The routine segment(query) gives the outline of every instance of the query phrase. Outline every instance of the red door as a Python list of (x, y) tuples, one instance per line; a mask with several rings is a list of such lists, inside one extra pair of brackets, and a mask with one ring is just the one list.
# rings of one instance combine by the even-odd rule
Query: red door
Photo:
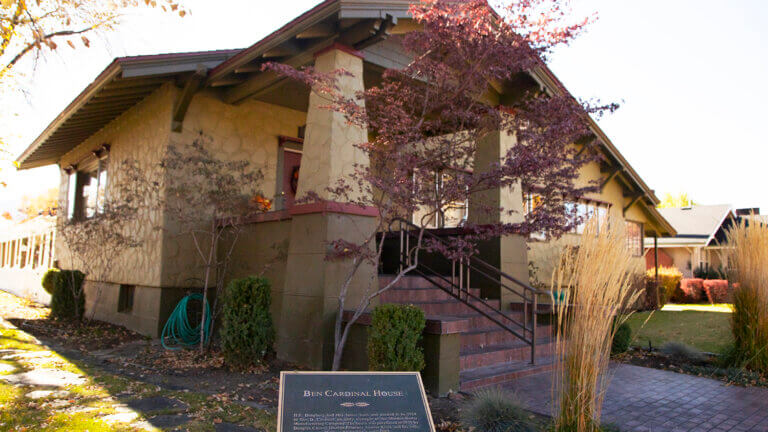
[(283, 154), (284, 165), (283, 168), (283, 184), (282, 186), (284, 194), (284, 208), (288, 209), (292, 207), (296, 196), (301, 158), (302, 157), (301, 153), (286, 150)]

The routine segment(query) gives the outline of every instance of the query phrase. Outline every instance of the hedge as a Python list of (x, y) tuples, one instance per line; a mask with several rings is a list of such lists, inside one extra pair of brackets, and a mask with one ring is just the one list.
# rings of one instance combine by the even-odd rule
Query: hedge
[(703, 290), (706, 294), (707, 299), (711, 304), (720, 303), (726, 303), (732, 301), (731, 291), (728, 280), (703, 280)]
[(425, 365), (423, 350), (419, 345), (426, 322), (424, 312), (416, 306), (400, 304), (383, 304), (375, 308), (372, 312), (372, 323), (368, 331), (368, 353), (369, 369), (373, 371), (421, 371)]
[(55, 278), (59, 275), (60, 270), (56, 268), (49, 268), (44, 274), (41, 281), (42, 286), (47, 293), (52, 295), (54, 291), (55, 285)]
[(697, 278), (686, 278), (681, 280), (679, 291), (676, 293), (675, 300), (684, 303), (696, 303), (701, 301), (704, 295), (703, 279)]
[(51, 302), (51, 314), (54, 318), (65, 319), (82, 319), (85, 309), (85, 293), (83, 287), (85, 275), (81, 272), (77, 270), (61, 270), (54, 278), (54, 287)]
[(272, 352), (275, 336), (275, 330), (270, 312), (271, 300), (271, 285), (268, 279), (261, 277), (249, 277), (241, 279), (236, 279), (230, 282), (226, 289), (222, 312), (221, 343), (222, 352), (227, 363), (237, 368), (246, 368), (261, 361), (267, 353)]
[[(674, 297), (675, 293), (678, 289), (680, 282), (682, 279), (682, 273), (677, 269), (673, 267), (660, 267), (658, 270), (659, 280), (659, 284), (663, 289), (659, 290), (660, 294), (663, 294), (661, 299), (659, 307), (662, 307)], [(655, 269), (652, 268), (648, 270), (646, 274), (647, 278), (655, 280)]]

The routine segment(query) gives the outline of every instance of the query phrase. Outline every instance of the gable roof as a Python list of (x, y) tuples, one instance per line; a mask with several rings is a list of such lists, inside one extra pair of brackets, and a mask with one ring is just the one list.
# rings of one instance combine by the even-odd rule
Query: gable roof
[(690, 207), (676, 208), (664, 208), (657, 211), (672, 225), (677, 232), (676, 236), (659, 240), (659, 246), (704, 246), (709, 245), (725, 222), (731, 217), (736, 217), (733, 207), (729, 205), (695, 205)]

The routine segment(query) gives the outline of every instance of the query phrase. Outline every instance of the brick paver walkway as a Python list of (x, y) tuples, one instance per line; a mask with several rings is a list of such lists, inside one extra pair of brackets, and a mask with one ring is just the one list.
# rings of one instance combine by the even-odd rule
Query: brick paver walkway
[[(649, 432), (716, 431), (768, 431), (768, 389), (727, 386), (720, 381), (672, 372), (623, 364), (616, 364), (611, 366), (614, 376), (607, 391), (603, 411), (603, 421), (612, 423), (620, 427), (622, 432), (637, 431)], [(552, 373), (545, 373), (517, 379), (506, 386), (515, 391), (523, 402), (533, 411), (545, 414), (552, 414)]]

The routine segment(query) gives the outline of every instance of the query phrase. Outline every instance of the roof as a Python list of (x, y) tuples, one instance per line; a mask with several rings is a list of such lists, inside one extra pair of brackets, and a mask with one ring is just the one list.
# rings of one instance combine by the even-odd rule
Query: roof
[(194, 72), (200, 64), (211, 69), (241, 50), (219, 50), (198, 52), (125, 57), (117, 58), (87, 87), (66, 107), (17, 159), (20, 169), (27, 169), (56, 163), (61, 156), (82, 142), (149, 95), (167, 82), (174, 82)]
[(729, 217), (736, 217), (732, 205), (695, 205), (690, 207), (676, 208), (664, 208), (657, 211), (672, 225), (677, 232), (676, 236), (659, 240), (659, 246), (705, 246), (709, 244)]
[[(387, 37), (397, 21), (408, 17), (411, 0), (325, 0), (246, 49), (151, 56), (118, 58), (60, 114), (18, 159), (21, 170), (58, 162), (59, 157), (92, 135), (166, 82), (181, 79), (195, 71), (197, 66), (202, 63), (209, 69), (205, 85), (221, 89), (222, 99), (228, 103), (238, 103), (257, 94), (263, 94), (286, 79), (264, 71), (261, 67), (265, 61), (278, 61), (293, 66), (300, 66), (311, 62), (316, 51), (337, 42), (350, 45), (359, 50), (372, 46)], [(619, 175), (632, 191), (633, 195), (642, 199), (631, 201), (640, 203), (655, 222), (661, 234), (674, 234), (674, 229), (658, 212), (655, 207), (659, 200), (590, 116), (585, 114), (603, 152), (611, 163), (621, 168)], [(530, 73), (538, 82), (550, 89), (571, 94), (543, 62), (541, 66)]]

